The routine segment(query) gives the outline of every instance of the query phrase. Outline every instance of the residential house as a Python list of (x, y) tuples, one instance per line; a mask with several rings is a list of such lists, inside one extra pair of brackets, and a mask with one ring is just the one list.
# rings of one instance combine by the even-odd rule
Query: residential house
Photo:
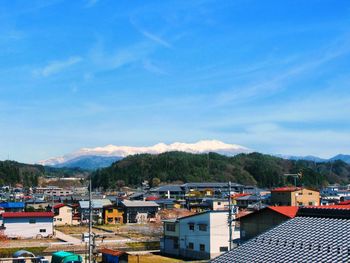
[(58, 204), (53, 207), (54, 209), (54, 225), (58, 226), (63, 225), (75, 225), (79, 224), (79, 221), (73, 219), (74, 214), (73, 213), (73, 208), (69, 205), (62, 204)]
[(47, 196), (61, 197), (74, 195), (73, 194), (73, 191), (70, 189), (65, 189), (58, 187), (52, 186), (48, 186), (50, 187), (38, 187), (34, 189), (34, 192), (37, 194), (43, 194)]
[(213, 263), (229, 263), (233, 262), (237, 263), (256, 262), (350, 262), (349, 244), (350, 220), (350, 209), (319, 207), (303, 207), (298, 210), (297, 216), (263, 233), (228, 252), (212, 260)]
[(48, 237), (53, 235), (53, 220), (54, 214), (51, 212), (5, 212), (1, 214), (2, 218), (2, 225), (1, 229), (4, 231), (4, 235), (8, 237), (15, 238), (27, 238)]
[(25, 207), (24, 202), (4, 202), (0, 203), (0, 208), (1, 208), (6, 212), (23, 212)]
[(271, 205), (290, 206), (319, 206), (320, 202), (320, 193), (317, 191), (311, 189), (298, 187), (283, 187), (279, 188), (276, 188), (272, 190), (271, 191)]
[(108, 205), (103, 207), (103, 214), (104, 224), (118, 224), (123, 223), (123, 213), (124, 213), (121, 207), (120, 206), (112, 205)]
[[(110, 200), (108, 199), (94, 199), (91, 201), (92, 211), (92, 218), (94, 223), (102, 224), (103, 222), (103, 206), (107, 206), (112, 204)], [(79, 201), (79, 209), (81, 217), (81, 223), (88, 223), (89, 217), (89, 201)]]
[[(227, 222), (229, 214), (228, 211), (207, 211), (202, 213), (192, 215), (176, 219), (164, 220), (164, 235), (161, 241), (161, 253), (183, 258), (194, 259), (211, 259), (229, 250), (229, 227)], [(239, 232), (235, 231), (233, 238), (239, 237)]]
[(216, 211), (217, 210), (228, 210), (229, 208), (229, 201), (226, 199), (209, 199), (211, 198), (203, 200), (205, 202), (209, 205), (209, 209)]
[(170, 209), (179, 208), (181, 207), (180, 204), (177, 203), (175, 199), (157, 199), (159, 200), (154, 200), (154, 202), (158, 204), (160, 209)]
[(151, 194), (155, 194), (163, 198), (172, 199), (184, 199), (185, 195), (185, 192), (181, 185), (165, 185), (150, 189)]
[(135, 201), (125, 200), (120, 202), (124, 212), (123, 215), (123, 222), (126, 223), (142, 223), (146, 222), (155, 218), (159, 209), (159, 205), (156, 203), (152, 201)]
[(295, 217), (299, 207), (293, 206), (295, 207), (289, 206), (269, 206), (255, 212), (239, 217), (240, 225), (240, 234), (241, 242), (248, 240), (288, 220)]
[(235, 198), (237, 206), (242, 209), (248, 208), (255, 209), (259, 209), (264, 206), (268, 201), (268, 197), (267, 195), (263, 196), (257, 195), (245, 195), (243, 196)]

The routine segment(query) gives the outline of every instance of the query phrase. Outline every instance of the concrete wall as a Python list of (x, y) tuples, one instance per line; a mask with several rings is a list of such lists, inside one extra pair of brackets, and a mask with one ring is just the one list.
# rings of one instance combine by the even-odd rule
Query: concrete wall
[[(228, 215), (228, 211), (222, 211), (220, 212), (209, 212), (186, 218), (180, 220), (180, 227), (179, 231), (180, 235), (180, 253), (184, 254), (181, 256), (188, 257), (199, 258), (206, 259), (204, 257), (213, 258), (223, 253), (224, 252), (220, 252), (220, 247), (229, 247), (229, 240)], [(207, 230), (203, 231), (199, 230), (199, 226), (207, 224)], [(201, 244), (205, 246), (204, 252), (199, 249)], [(194, 230), (190, 230), (189, 225), (193, 223), (194, 225)], [(190, 249), (190, 243), (193, 243), (193, 249)]]
[(210, 213), (210, 244), (211, 244), (209, 253), (211, 258), (217, 257), (219, 255), (223, 253), (224, 252), (220, 252), (220, 247), (224, 248), (225, 247), (229, 248), (229, 236), (228, 217), (229, 213), (227, 212), (223, 212), (225, 213)]
[[(53, 234), (53, 218), (38, 218), (31, 218), (35, 219), (35, 223), (29, 223), (30, 219), (28, 218), (6, 218), (3, 220), (5, 229), (4, 234), (9, 237), (33, 238), (35, 238), (39, 235), (46, 237)], [(45, 232), (40, 232), (41, 229), (45, 229)]]

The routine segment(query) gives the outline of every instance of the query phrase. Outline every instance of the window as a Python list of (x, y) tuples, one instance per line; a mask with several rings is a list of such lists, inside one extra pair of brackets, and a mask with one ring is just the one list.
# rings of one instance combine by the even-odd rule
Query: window
[(108, 213), (113, 213), (113, 209), (108, 209)]
[(109, 218), (107, 219), (108, 223), (112, 223), (113, 222), (113, 218)]
[(189, 249), (193, 250), (194, 248), (194, 244), (191, 242), (189, 242), (188, 246), (188, 250)]
[(216, 203), (219, 205), (221, 205), (221, 202)]
[(314, 204), (314, 202), (309, 202), (309, 206), (315, 205)]
[(204, 244), (200, 244), (200, 251), (205, 251), (205, 245)]
[(309, 192), (308, 195), (312, 195), (312, 192)]
[(29, 224), (36, 224), (36, 220), (34, 219), (29, 219)]
[(46, 229), (40, 229), (40, 233), (46, 233)]
[(166, 224), (166, 230), (168, 231), (175, 232), (175, 224)]
[(228, 247), (227, 246), (225, 247), (220, 247), (220, 252), (224, 252), (228, 251)]
[(194, 230), (194, 225), (195, 224), (191, 223), (189, 225), (189, 230), (195, 231)]
[(205, 224), (199, 224), (199, 231), (207, 231), (207, 225)]

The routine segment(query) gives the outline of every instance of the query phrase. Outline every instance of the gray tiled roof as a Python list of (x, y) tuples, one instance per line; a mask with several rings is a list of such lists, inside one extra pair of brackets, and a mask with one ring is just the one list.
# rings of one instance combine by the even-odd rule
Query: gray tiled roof
[(216, 263), (225, 263), (232, 262), (236, 263), (249, 262), (320, 262), (350, 262), (350, 220), (346, 219), (311, 217), (295, 217), (268, 231), (232, 250), (210, 261)]

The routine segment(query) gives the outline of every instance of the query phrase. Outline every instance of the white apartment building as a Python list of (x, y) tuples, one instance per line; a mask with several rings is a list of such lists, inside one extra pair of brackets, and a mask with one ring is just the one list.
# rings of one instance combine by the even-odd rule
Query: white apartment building
[[(222, 211), (207, 211), (202, 213), (171, 220), (164, 220), (164, 236), (161, 241), (161, 251), (162, 253), (190, 259), (211, 259), (229, 250), (229, 240), (228, 211)], [(237, 238), (240, 233), (236, 231), (232, 238)]]

